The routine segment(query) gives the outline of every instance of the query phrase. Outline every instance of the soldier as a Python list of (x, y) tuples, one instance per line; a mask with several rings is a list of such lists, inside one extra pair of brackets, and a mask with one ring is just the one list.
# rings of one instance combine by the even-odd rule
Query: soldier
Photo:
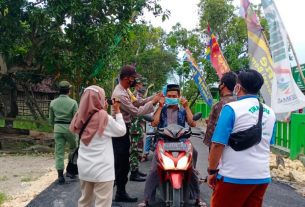
[[(130, 131), (131, 135), (131, 143), (130, 164), (131, 171), (130, 178), (129, 176), (130, 181), (144, 182), (146, 174), (140, 171), (139, 170), (139, 161), (140, 153), (139, 146), (141, 143), (143, 139), (143, 134), (145, 126), (143, 125), (145, 124), (142, 117), (140, 116), (141, 117), (136, 117), (132, 120), (131, 125)], [(136, 99), (133, 103), (135, 106), (139, 106), (144, 104), (149, 101), (152, 100), (153, 96), (148, 98), (144, 99), (145, 97), (144, 96), (147, 90), (146, 89), (147, 82), (146, 78), (142, 77), (140, 77), (136, 79), (135, 91), (133, 95), (137, 98)]]
[[(69, 130), (69, 126), (71, 121), (75, 114), (78, 109), (78, 105), (77, 102), (69, 97), (71, 85), (68, 81), (61, 81), (59, 84), (59, 88), (60, 96), (52, 101), (51, 101), (50, 105), (49, 114), (49, 118), (50, 124), (54, 126), (55, 151), (55, 164), (58, 174), (58, 182), (61, 186), (65, 183), (65, 179), (63, 175), (64, 169), (64, 164), (65, 144), (68, 142), (70, 148), (70, 152), (73, 152), (77, 146), (75, 137)], [(67, 173), (68, 177), (74, 178), (74, 176)]]

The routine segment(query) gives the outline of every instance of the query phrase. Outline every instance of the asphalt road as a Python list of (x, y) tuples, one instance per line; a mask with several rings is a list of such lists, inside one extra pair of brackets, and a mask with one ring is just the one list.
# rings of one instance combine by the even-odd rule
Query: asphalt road
[[(78, 181), (73, 181), (68, 184), (61, 186), (54, 183), (48, 187), (33, 200), (26, 207), (77, 207), (77, 202), (80, 196), (80, 189)], [(279, 183), (274, 181), (268, 188), (264, 201), (264, 207), (305, 207), (305, 199), (298, 194), (290, 187), (284, 184)], [(206, 175), (205, 170), (207, 167), (207, 159), (208, 149), (203, 145), (201, 140), (197, 139), (193, 139), (192, 141), (199, 153), (198, 158), (197, 167), (203, 178)], [(129, 182), (127, 185), (128, 193), (133, 196), (137, 196), (140, 203), (143, 199), (144, 183), (134, 182)], [(211, 191), (206, 184), (201, 184), (201, 196), (208, 204), (211, 193)], [(141, 164), (141, 171), (148, 172), (149, 168), (150, 162), (146, 162)], [(138, 203), (120, 203), (121, 206), (126, 207), (136, 207)]]

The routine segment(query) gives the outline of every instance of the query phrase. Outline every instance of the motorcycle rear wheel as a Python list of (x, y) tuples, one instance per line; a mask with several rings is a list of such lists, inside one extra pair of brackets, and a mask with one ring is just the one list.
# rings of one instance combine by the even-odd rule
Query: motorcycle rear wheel
[(173, 189), (173, 198), (172, 207), (180, 207), (181, 205), (181, 189)]

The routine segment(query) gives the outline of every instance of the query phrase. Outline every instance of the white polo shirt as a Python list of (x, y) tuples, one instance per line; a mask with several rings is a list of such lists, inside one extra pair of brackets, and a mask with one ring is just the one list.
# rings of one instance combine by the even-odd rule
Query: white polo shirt
[(240, 98), (236, 101), (225, 105), (221, 112), (215, 131), (212, 138), (212, 142), (226, 145), (223, 152), (219, 166), (219, 171), (218, 178), (223, 178), (224, 182), (240, 184), (262, 184), (271, 182), (270, 170), (269, 167), (270, 145), (274, 143), (275, 129), (275, 123), (276, 119), (273, 110), (269, 107), (263, 104), (264, 111), (262, 119), (262, 138), (260, 143), (242, 151), (235, 151), (227, 144), (231, 133), (245, 130), (258, 123), (259, 103), (257, 97), (253, 95), (248, 95)]

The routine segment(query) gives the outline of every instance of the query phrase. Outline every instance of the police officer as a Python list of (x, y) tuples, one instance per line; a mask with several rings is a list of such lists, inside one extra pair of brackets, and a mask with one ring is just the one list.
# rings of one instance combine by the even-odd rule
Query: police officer
[[(130, 197), (126, 191), (126, 185), (128, 180), (128, 176), (130, 165), (129, 161), (130, 139), (130, 126), (132, 118), (135, 117), (153, 112), (153, 105), (159, 103), (160, 95), (156, 95), (152, 100), (139, 107), (134, 106), (131, 100), (131, 98), (127, 90), (131, 87), (135, 87), (135, 79), (139, 76), (136, 72), (134, 66), (128, 65), (124, 65), (121, 70), (119, 79), (119, 84), (115, 88), (112, 95), (112, 98), (119, 99), (120, 103), (120, 109), (123, 115), (123, 118), (126, 125), (127, 131), (123, 137), (117, 138), (112, 139), (113, 143), (115, 163), (115, 176), (117, 188), (116, 196), (115, 197), (115, 201), (120, 202), (137, 202), (137, 198)], [(114, 112), (112, 108), (112, 113), (114, 116)]]
[[(65, 183), (65, 179), (63, 175), (64, 169), (64, 164), (65, 144), (68, 143), (70, 148), (71, 152), (73, 152), (77, 146), (75, 137), (69, 130), (69, 126), (72, 119), (78, 108), (77, 102), (69, 97), (71, 85), (68, 81), (61, 81), (59, 84), (59, 90), (60, 94), (58, 98), (57, 98), (50, 102), (49, 117), (50, 124), (54, 126), (55, 151), (55, 164), (58, 174), (58, 183), (61, 185)], [(67, 174), (68, 177), (73, 177), (75, 176)]]

